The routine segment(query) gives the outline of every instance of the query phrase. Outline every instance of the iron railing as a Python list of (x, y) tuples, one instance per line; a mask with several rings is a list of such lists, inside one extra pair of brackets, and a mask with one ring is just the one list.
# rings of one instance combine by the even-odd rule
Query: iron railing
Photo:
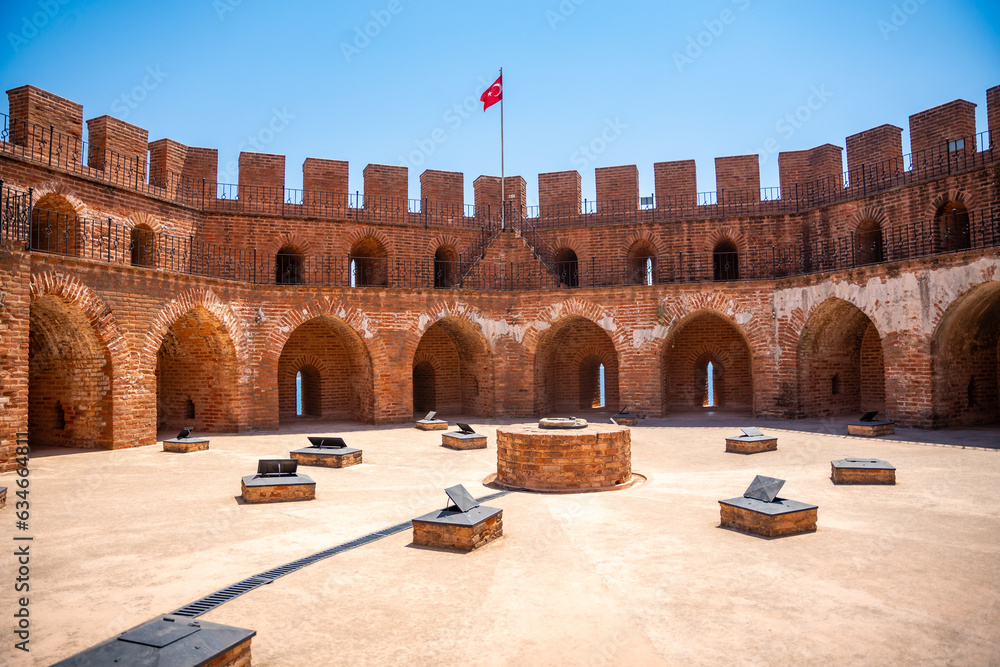
[[(1000, 211), (994, 207), (968, 211), (955, 210), (927, 221), (860, 230), (838, 238), (778, 247), (756, 248), (743, 252), (677, 253), (621, 259), (596, 257), (527, 262), (484, 262), (485, 248), (500, 232), (498, 227), (484, 226), (473, 256), (453, 260), (374, 257), (307, 256), (284, 253), (264, 256), (253, 248), (237, 248), (122, 224), (110, 219), (95, 219), (34, 207), (31, 191), (23, 192), (0, 183), (0, 240), (21, 242), (25, 250), (257, 284), (313, 285), (361, 288), (444, 288), (505, 291), (723, 281), (769, 280), (983, 248), (1000, 247)], [(508, 218), (508, 230), (531, 238), (532, 227), (522, 218)]]
[[(174, 172), (152, 164), (144, 156), (129, 156), (91, 144), (74, 135), (56, 132), (54, 126), (45, 127), (0, 114), (3, 124), (0, 134), (0, 152), (206, 211), (273, 215), (473, 229), (500, 224), (499, 207), (370, 195), (212, 182)], [(518, 208), (508, 203), (508, 217), (529, 220), (533, 231), (581, 226), (639, 224), (676, 220), (780, 214), (809, 210), (860, 198), (886, 190), (981, 168), (998, 160), (997, 147), (988, 130), (979, 134), (850, 170), (838, 175), (786, 186), (698, 193), (691, 195), (637, 198)]]

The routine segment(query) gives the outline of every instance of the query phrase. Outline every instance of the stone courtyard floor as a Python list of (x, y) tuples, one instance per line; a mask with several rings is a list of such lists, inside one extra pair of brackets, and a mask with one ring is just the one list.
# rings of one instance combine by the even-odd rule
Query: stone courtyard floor
[[(253, 665), (521, 665), (1000, 664), (1000, 433), (998, 427), (934, 432), (903, 429), (880, 439), (847, 437), (847, 418), (791, 422), (702, 414), (644, 421), (632, 431), (633, 470), (647, 481), (618, 492), (567, 495), (512, 493), (487, 503), (504, 509), (504, 537), (468, 555), (413, 547), (409, 530), (334, 556), (236, 598), (200, 618), (255, 630)], [(14, 559), (6, 546), (0, 555), (1, 665), (46, 665), (251, 575), (445, 506), (444, 488), (461, 482), (478, 498), (496, 491), (481, 484), (496, 469), (495, 426), (532, 421), (470, 419), (473, 426), (490, 436), (487, 450), (454, 451), (440, 447), (441, 432), (420, 432), (411, 427), (309, 422), (262, 434), (212, 435), (210, 451), (170, 455), (157, 446), (115, 451), (37, 449), (31, 460), (31, 653), (12, 650)], [(305, 468), (317, 483), (317, 499), (309, 502), (244, 506), (239, 500), (240, 476), (255, 473), (257, 459), (306, 446), (304, 435), (340, 435), (364, 452), (364, 464), (346, 469)], [(817, 533), (768, 540), (720, 528), (718, 500), (741, 495), (756, 473), (786, 479), (781, 496), (819, 505)], [(897, 486), (833, 486), (829, 461), (850, 456), (885, 458), (897, 467)], [(724, 437), (751, 423), (778, 436), (778, 451), (747, 456), (724, 453)], [(0, 485), (9, 487), (8, 506), (0, 512), (0, 539), (15, 545), (14, 474), (0, 475)]]

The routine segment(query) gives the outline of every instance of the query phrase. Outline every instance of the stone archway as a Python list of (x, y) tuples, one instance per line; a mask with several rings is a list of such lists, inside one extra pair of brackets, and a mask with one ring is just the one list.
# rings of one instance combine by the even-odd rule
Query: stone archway
[(49, 294), (32, 301), (29, 311), (29, 379), (28, 424), (33, 446), (50, 446), (100, 448), (113, 448), (113, 379), (111, 355), (94, 330), (87, 316), (81, 308), (55, 295)]
[(279, 422), (296, 419), (296, 376), (306, 365), (316, 370), (318, 377), (312, 375), (311, 386), (321, 394), (310, 398), (313, 416), (327, 420), (342, 419), (369, 422), (373, 420), (373, 369), (369, 352), (361, 338), (345, 321), (330, 315), (320, 315), (304, 322), (294, 329), (285, 342), (279, 355), (277, 367)]
[(534, 354), (534, 407), (537, 414), (542, 416), (565, 412), (572, 413), (592, 408), (595, 389), (592, 385), (600, 364), (604, 366), (605, 406), (616, 410), (619, 402), (618, 355), (613, 341), (606, 331), (594, 322), (582, 316), (573, 314), (565, 316), (554, 322), (540, 337)]
[(453, 315), (435, 321), (421, 336), (413, 358), (413, 408), (415, 412), (424, 412), (432, 409), (444, 414), (456, 414), (480, 416), (492, 416), (495, 409), (493, 362), (490, 347), (480, 331), (465, 319)]
[(223, 322), (205, 308), (199, 306), (188, 310), (174, 321), (163, 335), (156, 357), (157, 429), (175, 429), (190, 427), (203, 432), (235, 432), (239, 428), (238, 383), (240, 367), (235, 346)]
[[(711, 408), (748, 413), (754, 413), (752, 366), (750, 347), (742, 332), (727, 317), (713, 310), (701, 310), (684, 318), (664, 344), (662, 370), (663, 414)], [(712, 366), (711, 398), (709, 402), (709, 381), (708, 370), (710, 362)]]
[(885, 378), (881, 336), (871, 319), (853, 303), (837, 298), (830, 298), (819, 305), (807, 319), (799, 338), (798, 358), (801, 412), (806, 417), (834, 416), (874, 410), (885, 410)]
[(931, 350), (933, 374), (933, 427), (943, 427), (976, 424), (991, 424), (1000, 421), (1000, 283), (990, 282), (974, 287), (963, 294), (950, 305), (934, 331)]

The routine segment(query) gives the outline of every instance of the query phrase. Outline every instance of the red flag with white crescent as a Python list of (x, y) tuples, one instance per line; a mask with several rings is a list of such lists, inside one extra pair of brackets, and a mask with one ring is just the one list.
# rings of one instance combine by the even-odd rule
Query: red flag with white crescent
[(502, 83), (502, 74), (482, 95), (480, 99), (484, 104), (484, 112), (491, 106), (501, 101), (503, 88)]

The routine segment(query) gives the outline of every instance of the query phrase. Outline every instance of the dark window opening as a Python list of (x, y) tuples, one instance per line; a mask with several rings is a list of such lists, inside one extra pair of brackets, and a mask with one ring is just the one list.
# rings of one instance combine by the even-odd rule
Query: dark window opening
[(458, 269), (457, 258), (453, 249), (447, 246), (442, 246), (436, 250), (434, 260), (434, 288), (447, 288), (454, 285)]
[(154, 247), (155, 233), (147, 227), (141, 226), (131, 228), (130, 235), (130, 261), (131, 265), (149, 267), (154, 265)]
[(578, 258), (576, 254), (572, 249), (564, 248), (558, 251), (556, 259), (558, 277), (561, 285), (573, 288), (579, 286)]
[(713, 276), (715, 281), (730, 281), (739, 280), (739, 258), (737, 249), (735, 243), (728, 239), (723, 239), (718, 242), (713, 251)]
[(831, 381), (831, 391), (832, 395), (839, 395), (841, 390), (841, 380), (839, 374), (834, 374)]
[(301, 284), (303, 281), (303, 258), (301, 253), (293, 246), (284, 246), (279, 250), (275, 260), (275, 278), (276, 284)]
[(67, 422), (65, 409), (61, 402), (62, 401), (56, 401), (54, 408), (55, 428), (57, 430), (65, 430)]
[(184, 419), (196, 419), (196, 414), (195, 405), (192, 399), (188, 398), (185, 406), (185, 410)]

